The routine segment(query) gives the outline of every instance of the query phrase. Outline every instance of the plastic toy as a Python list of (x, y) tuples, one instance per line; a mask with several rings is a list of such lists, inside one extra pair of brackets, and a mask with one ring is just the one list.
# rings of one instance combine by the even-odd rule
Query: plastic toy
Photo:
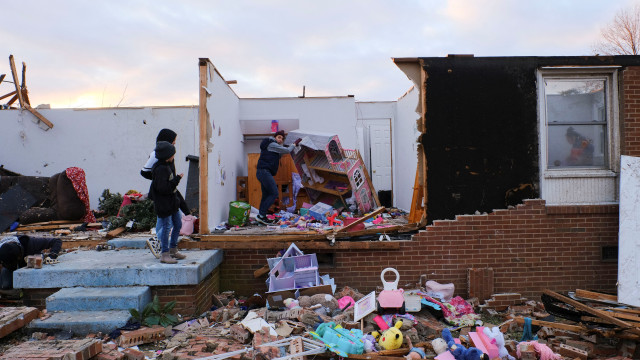
[(372, 334), (378, 341), (379, 346), (386, 350), (392, 350), (400, 348), (403, 342), (403, 333), (399, 330), (402, 325), (402, 321), (397, 321), (393, 327), (390, 327), (381, 334), (375, 330)]
[(361, 330), (355, 329), (348, 331), (333, 322), (319, 324), (315, 332), (311, 331), (310, 333), (314, 338), (323, 342), (329, 350), (343, 357), (347, 357), (350, 354), (362, 354), (364, 350), (364, 343), (362, 340), (363, 334)]
[(343, 225), (343, 221), (339, 219), (337, 219), (338, 213), (335, 209), (331, 215), (326, 217), (328, 221), (330, 226), (339, 225)]
[[(396, 269), (392, 268), (385, 268), (380, 275), (383, 285), (383, 289), (378, 296), (377, 303), (377, 309), (378, 313), (382, 313), (386, 309), (395, 309), (398, 313), (403, 314), (405, 313), (405, 303), (403, 293), (403, 289), (397, 289), (397, 285), (399, 281), (399, 275)], [(394, 282), (386, 282), (384, 276), (387, 271), (391, 271), (395, 273), (396, 277)]]
[(408, 336), (407, 341), (407, 342), (409, 349), (410, 349), (408, 354), (403, 357), (407, 360), (418, 360), (425, 359), (426, 357), (426, 353), (424, 348), (422, 347), (414, 347), (411, 342), (410, 338)]
[(466, 348), (460, 344), (456, 344), (453, 338), (449, 329), (445, 328), (442, 332), (442, 337), (447, 343), (449, 350), (453, 355), (456, 360), (489, 360), (488, 355), (483, 353), (482, 351), (474, 347)]

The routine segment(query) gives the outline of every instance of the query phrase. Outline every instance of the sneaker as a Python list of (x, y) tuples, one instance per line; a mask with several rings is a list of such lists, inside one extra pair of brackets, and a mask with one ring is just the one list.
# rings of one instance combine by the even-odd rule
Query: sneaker
[(274, 222), (266, 217), (266, 216), (259, 215), (255, 217), (257, 218), (256, 219), (259, 224), (266, 225), (272, 225)]

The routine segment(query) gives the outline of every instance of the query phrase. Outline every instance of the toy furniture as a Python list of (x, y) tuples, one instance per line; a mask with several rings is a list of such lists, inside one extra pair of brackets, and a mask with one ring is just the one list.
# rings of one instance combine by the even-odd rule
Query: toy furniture
[(346, 200), (353, 196), (360, 212), (364, 213), (380, 206), (364, 163), (356, 150), (343, 149), (337, 135), (329, 133), (314, 132), (310, 131), (295, 130), (289, 132), (285, 141), (285, 145), (293, 144), (298, 138), (302, 139), (300, 143), (301, 151), (291, 153), (296, 168), (302, 179), (302, 183), (313, 204), (320, 201), (337, 208), (342, 206), (348, 207)]
[(269, 292), (310, 287), (322, 285), (318, 273), (318, 266), (317, 259), (315, 254), (305, 254), (292, 243), (281, 258), (272, 258), (267, 260), (271, 269), (267, 280)]

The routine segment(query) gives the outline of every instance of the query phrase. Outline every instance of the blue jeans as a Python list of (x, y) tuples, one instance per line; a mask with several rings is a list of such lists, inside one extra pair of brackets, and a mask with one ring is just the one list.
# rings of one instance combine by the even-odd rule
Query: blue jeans
[(265, 169), (257, 169), (256, 174), (257, 178), (261, 184), (262, 196), (259, 208), (259, 213), (261, 216), (265, 216), (268, 210), (274, 202), (278, 195), (278, 189), (275, 181), (269, 170)]
[[(168, 252), (169, 250), (177, 247), (179, 234), (180, 230), (182, 226), (181, 217), (180, 211), (176, 211), (173, 215), (162, 218), (160, 217), (157, 218), (156, 231), (158, 238), (161, 242), (162, 252)], [(171, 233), (171, 238), (169, 242), (169, 233)]]

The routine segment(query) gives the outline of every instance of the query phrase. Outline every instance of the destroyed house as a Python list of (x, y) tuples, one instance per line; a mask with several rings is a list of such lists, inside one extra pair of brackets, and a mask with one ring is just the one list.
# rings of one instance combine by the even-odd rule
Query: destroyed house
[[(200, 211), (201, 241), (188, 244), (203, 249), (222, 249), (225, 257), (213, 276), (216, 290), (235, 290), (242, 296), (265, 290), (265, 276), (254, 276), (277, 251), (287, 248), (292, 241), (247, 239), (225, 242), (208, 241), (206, 235), (228, 216), (230, 202), (236, 200), (237, 179), (248, 174), (247, 155), (256, 152), (260, 139), (269, 134), (274, 118), (288, 132), (296, 129), (325, 132), (329, 126), (346, 149), (360, 149), (371, 176), (377, 149), (384, 149), (389, 165), (379, 166), (372, 187), (392, 191), (392, 205), (407, 209), (412, 204), (424, 205), (426, 227), (408, 239), (388, 241), (354, 239), (310, 241), (294, 240), (300, 250), (317, 255), (318, 269), (340, 283), (368, 292), (380, 286), (380, 269), (395, 267), (407, 283), (418, 281), (421, 275), (441, 283), (454, 283), (457, 293), (487, 299), (492, 293), (519, 292), (526, 297), (537, 298), (543, 289), (564, 291), (582, 288), (598, 291), (616, 291), (619, 238), (621, 155), (640, 156), (636, 87), (640, 87), (640, 58), (635, 56), (593, 57), (494, 57), (451, 56), (443, 58), (397, 58), (393, 61), (416, 85), (395, 102), (359, 103), (353, 97), (240, 99), (208, 59), (200, 59), (200, 102), (198, 107), (74, 109), (42, 109), (42, 113), (57, 126), (46, 132), (36, 128), (28, 112), (0, 111), (2, 143), (21, 152), (3, 159), (6, 167), (24, 174), (47, 176), (76, 164), (85, 168), (93, 208), (101, 191), (107, 187), (123, 193), (132, 188), (145, 191), (149, 183), (138, 174), (148, 156), (159, 128), (168, 127), (178, 131), (177, 166), (186, 172), (188, 155), (199, 155), (199, 165), (195, 167)], [(380, 128), (388, 133), (383, 148), (373, 134)], [(387, 181), (376, 178), (386, 171)], [(73, 142), (74, 147), (55, 145)]]
[[(543, 290), (567, 291), (578, 288), (615, 292), (618, 279), (618, 245), (621, 156), (640, 156), (638, 101), (640, 97), (635, 91), (640, 85), (640, 56), (525, 57), (493, 57), (449, 56), (442, 58), (397, 58), (393, 61), (415, 84), (419, 92), (415, 111), (419, 114), (418, 171), (428, 226), (407, 241), (398, 241), (367, 248), (357, 242), (339, 242), (340, 247), (316, 249), (327, 260), (323, 265), (336, 280), (367, 292), (379, 286), (378, 269), (392, 265), (407, 279), (418, 279), (421, 273), (438, 282), (453, 282), (459, 292), (485, 299), (493, 292), (519, 292), (528, 297), (538, 297)], [(251, 250), (227, 250), (222, 278), (229, 268), (247, 274), (261, 263), (249, 264), (245, 260), (256, 258)], [(246, 276), (247, 281), (222, 279), (222, 285), (241, 291), (251, 289), (257, 282)]]

